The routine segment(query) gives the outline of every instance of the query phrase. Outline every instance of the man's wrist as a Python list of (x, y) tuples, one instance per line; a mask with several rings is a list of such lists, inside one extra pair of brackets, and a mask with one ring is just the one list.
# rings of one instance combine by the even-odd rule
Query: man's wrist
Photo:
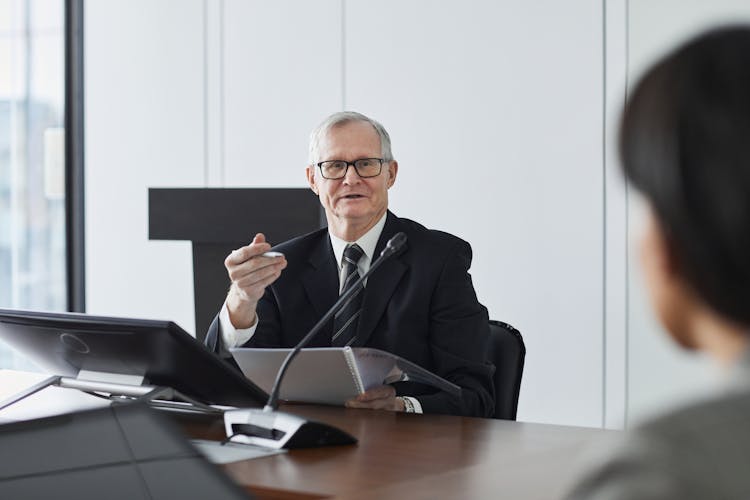
[(231, 286), (228, 292), (226, 302), (227, 312), (232, 325), (237, 329), (245, 329), (250, 328), (255, 325), (257, 321), (256, 314), (257, 303), (251, 303), (242, 299), (241, 295)]
[(234, 347), (238, 347), (246, 343), (252, 337), (256, 330), (259, 318), (256, 313), (254, 316), (254, 322), (249, 328), (241, 329), (236, 328), (229, 315), (227, 301), (225, 301), (219, 314), (219, 321), (221, 333), (221, 343), (224, 355), (229, 355), (228, 349)]

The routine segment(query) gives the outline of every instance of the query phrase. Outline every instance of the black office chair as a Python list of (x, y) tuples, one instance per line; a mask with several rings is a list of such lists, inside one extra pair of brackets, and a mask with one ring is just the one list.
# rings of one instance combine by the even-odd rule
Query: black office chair
[(526, 351), (521, 333), (511, 325), (499, 321), (489, 320), (491, 342), (490, 359), (495, 364), (496, 370), (494, 375), (495, 395), (495, 409), (493, 417), (497, 419), (516, 420), (517, 409)]

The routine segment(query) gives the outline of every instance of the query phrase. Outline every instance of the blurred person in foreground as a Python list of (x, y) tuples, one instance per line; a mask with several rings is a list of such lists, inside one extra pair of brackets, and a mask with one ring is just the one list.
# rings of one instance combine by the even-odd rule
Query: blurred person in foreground
[(569, 498), (581, 499), (750, 499), (750, 352), (747, 345), (750, 334), (750, 27), (729, 27), (704, 34), (677, 49), (652, 67), (640, 81), (625, 108), (620, 131), (620, 148), (625, 177), (645, 198), (648, 215), (639, 250), (651, 303), (672, 339), (683, 348), (702, 352), (725, 370), (726, 386), (712, 396), (671, 411), (634, 428), (614, 454), (580, 482)]

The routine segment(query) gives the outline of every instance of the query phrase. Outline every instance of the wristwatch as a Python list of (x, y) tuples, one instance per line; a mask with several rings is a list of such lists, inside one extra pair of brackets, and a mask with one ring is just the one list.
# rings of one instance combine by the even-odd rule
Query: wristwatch
[(413, 403), (410, 398), (401, 396), (397, 397), (399, 399), (403, 402), (404, 406), (404, 412), (407, 413), (415, 413), (415, 408)]

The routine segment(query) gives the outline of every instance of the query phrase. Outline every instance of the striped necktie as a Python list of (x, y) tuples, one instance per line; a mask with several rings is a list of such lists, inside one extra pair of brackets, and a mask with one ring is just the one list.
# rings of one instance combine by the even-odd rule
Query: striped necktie
[[(362, 291), (350, 299), (348, 303), (334, 316), (334, 324), (332, 340), (332, 346), (339, 347), (351, 345), (356, 339), (356, 332), (362, 305)], [(360, 277), (358, 270), (357, 263), (364, 254), (363, 250), (358, 245), (354, 244), (346, 247), (343, 255), (344, 265), (343, 267), (344, 283), (341, 289), (341, 294), (347, 291)]]

